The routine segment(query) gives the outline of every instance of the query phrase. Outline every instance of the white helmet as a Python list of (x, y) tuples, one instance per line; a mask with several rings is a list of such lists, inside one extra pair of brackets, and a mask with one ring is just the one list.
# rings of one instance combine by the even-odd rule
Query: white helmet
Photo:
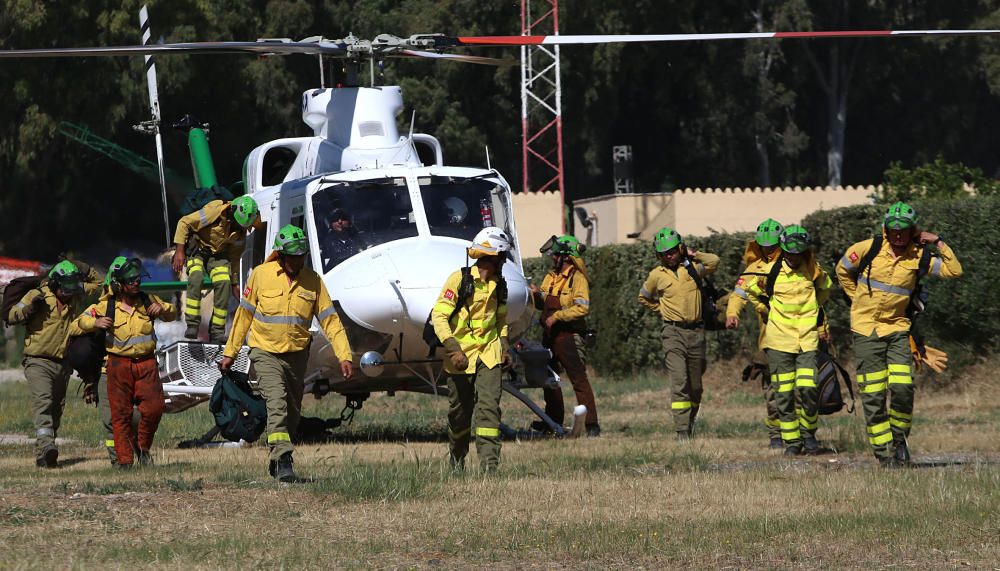
[(475, 236), (468, 250), (469, 258), (476, 259), (486, 256), (500, 255), (511, 250), (511, 239), (505, 231), (496, 227), (486, 227)]

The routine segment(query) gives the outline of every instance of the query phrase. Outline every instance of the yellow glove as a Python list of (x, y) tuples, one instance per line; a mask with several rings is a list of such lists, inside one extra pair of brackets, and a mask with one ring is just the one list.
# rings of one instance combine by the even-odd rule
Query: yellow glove
[(469, 364), (468, 358), (462, 350), (460, 345), (454, 337), (450, 337), (443, 342), (443, 346), (447, 353), (454, 367), (460, 371), (464, 371), (468, 368)]
[(938, 349), (928, 346), (924, 347), (926, 353), (923, 359), (927, 366), (939, 374), (947, 368), (948, 358), (946, 353)]

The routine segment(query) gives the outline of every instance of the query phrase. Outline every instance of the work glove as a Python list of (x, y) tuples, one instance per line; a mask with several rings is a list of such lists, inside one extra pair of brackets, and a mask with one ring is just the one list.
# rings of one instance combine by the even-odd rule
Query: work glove
[(44, 295), (39, 295), (32, 300), (30, 307), (29, 313), (32, 315), (40, 311), (42, 311), (47, 307), (47, 303)]
[(944, 352), (936, 348), (924, 345), (925, 354), (923, 356), (923, 362), (926, 363), (929, 368), (938, 373), (943, 372), (947, 367), (948, 359), (948, 355)]
[(508, 338), (506, 337), (501, 337), (500, 342), (502, 351), (501, 358), (501, 367), (505, 370), (510, 370), (513, 366), (513, 357), (510, 351), (511, 350)]
[(91, 405), (91, 404), (97, 406), (99, 402), (99, 400), (96, 383), (87, 383), (83, 385), (83, 398), (86, 404)]
[(454, 337), (450, 337), (443, 342), (443, 346), (453, 366), (460, 371), (465, 371), (469, 365), (469, 361), (467, 356), (462, 350), (460, 345)]

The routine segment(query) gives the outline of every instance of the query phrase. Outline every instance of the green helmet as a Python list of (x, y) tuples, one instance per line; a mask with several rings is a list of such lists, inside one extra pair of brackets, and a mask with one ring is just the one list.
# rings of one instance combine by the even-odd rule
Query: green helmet
[(82, 289), (82, 283), (83, 275), (75, 264), (67, 260), (63, 260), (54, 266), (48, 274), (50, 288), (54, 290), (58, 288), (70, 293), (76, 293)]
[(805, 228), (799, 225), (791, 225), (783, 229), (779, 240), (781, 249), (785, 252), (793, 254), (802, 254), (808, 250), (811, 242), (810, 237)]
[(123, 266), (127, 262), (127, 258), (123, 256), (118, 256), (113, 260), (108, 269), (108, 272), (105, 278), (104, 283), (105, 286), (110, 286), (112, 281), (112, 274)]
[(256, 202), (252, 197), (244, 195), (236, 198), (231, 202), (232, 215), (236, 222), (243, 228), (247, 228), (255, 221), (259, 211), (259, 208)]
[(291, 224), (288, 224), (280, 229), (276, 237), (273, 249), (282, 254), (289, 255), (303, 255), (309, 252), (308, 242), (304, 232), (301, 228)]
[(682, 240), (681, 236), (674, 229), (667, 227), (663, 227), (654, 237), (654, 247), (657, 253), (663, 253), (675, 248), (681, 244)]
[(781, 224), (772, 218), (768, 218), (759, 224), (756, 231), (755, 240), (758, 245), (765, 247), (778, 245), (783, 228)]
[(149, 277), (148, 273), (144, 271), (143, 262), (138, 258), (128, 258), (119, 267), (110, 272), (112, 283), (126, 283), (140, 281), (145, 277)]
[(575, 236), (569, 235), (562, 235), (550, 241), (548, 248), (545, 248), (549, 254), (556, 255), (568, 255), (578, 257), (584, 252), (586, 248)]
[(896, 202), (889, 207), (884, 217), (884, 224), (885, 228), (893, 230), (902, 230), (915, 227), (917, 223), (917, 215), (914, 209), (909, 205), (903, 202)]

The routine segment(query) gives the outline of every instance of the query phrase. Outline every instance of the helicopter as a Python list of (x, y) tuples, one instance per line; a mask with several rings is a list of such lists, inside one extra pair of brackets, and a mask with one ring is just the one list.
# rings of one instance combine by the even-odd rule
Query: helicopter
[[(302, 121), (313, 130), (312, 136), (277, 139), (250, 150), (244, 163), (243, 187), (260, 206), (261, 226), (249, 232), (240, 265), (240, 290), (244, 287), (251, 270), (265, 260), (279, 228), (290, 223), (303, 228), (311, 244), (307, 264), (322, 276), (343, 322), (361, 375), (342, 379), (330, 343), (322, 336), (314, 336), (305, 389), (319, 397), (333, 391), (346, 397), (349, 408), (356, 409), (373, 392), (409, 391), (444, 395), (442, 360), (422, 341), (422, 329), (444, 281), (451, 272), (468, 263), (466, 248), (473, 236), (484, 227), (498, 226), (514, 238), (513, 248), (502, 272), (508, 284), (508, 310), (512, 340), (523, 335), (531, 322), (530, 295), (522, 264), (524, 246), (518, 240), (509, 182), (493, 167), (462, 167), (445, 165), (441, 143), (430, 134), (398, 132), (397, 117), (404, 108), (401, 87), (375, 84), (375, 64), (387, 58), (417, 58), (489, 65), (511, 65), (509, 60), (453, 53), (454, 49), (536, 45), (575, 45), (612, 43), (998, 34), (997, 30), (889, 30), (693, 34), (550, 36), (452, 36), (424, 33), (404, 38), (383, 33), (368, 41), (350, 35), (342, 39), (314, 37), (295, 42), (287, 38), (262, 39), (255, 42), (201, 42), (110, 47), (0, 50), (0, 59), (48, 57), (242, 53), (260, 56), (305, 55), (320, 58), (320, 86), (302, 92)], [(218, 376), (214, 361), (221, 357), (221, 346), (179, 340), (161, 349), (158, 355), (169, 411), (178, 412), (207, 399)], [(548, 350), (527, 342), (517, 353), (521, 373), (504, 384), (504, 389), (524, 403), (559, 435), (566, 433), (520, 390), (560, 382), (557, 374), (548, 367)], [(326, 87), (322, 74), (324, 59), (344, 59), (352, 72), (344, 86)], [(334, 221), (349, 219), (355, 231), (348, 246), (334, 235)], [(149, 85), (154, 123), (159, 121), (154, 69)], [(365, 68), (370, 69), (371, 84), (363, 87), (358, 79)], [(245, 347), (234, 368), (249, 368)], [(148, 40), (148, 23), (143, 15), (144, 42)], [(419, 150), (434, 160), (426, 165)]]

